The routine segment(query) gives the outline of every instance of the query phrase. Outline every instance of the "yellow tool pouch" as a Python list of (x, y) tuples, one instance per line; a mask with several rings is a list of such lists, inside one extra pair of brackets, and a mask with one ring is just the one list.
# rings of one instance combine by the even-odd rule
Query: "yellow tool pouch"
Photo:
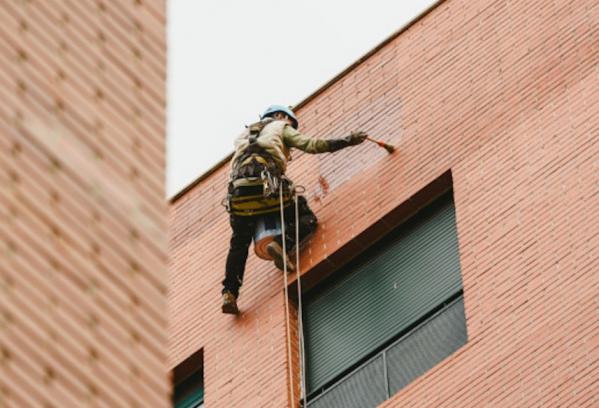
[[(280, 199), (278, 191), (265, 195), (265, 179), (258, 177), (249, 177), (235, 180), (229, 184), (228, 205), (229, 212), (238, 216), (249, 216), (265, 214), (275, 212), (280, 210)], [(290, 205), (292, 201), (292, 193), (289, 181), (285, 178), (281, 178), (281, 188), (283, 188), (283, 206), (286, 207)]]

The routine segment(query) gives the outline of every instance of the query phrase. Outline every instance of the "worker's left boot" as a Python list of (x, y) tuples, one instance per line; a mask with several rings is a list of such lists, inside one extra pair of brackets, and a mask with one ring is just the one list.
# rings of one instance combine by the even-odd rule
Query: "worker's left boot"
[(282, 247), (277, 241), (273, 240), (272, 242), (268, 244), (266, 249), (268, 253), (273, 259), (275, 266), (282, 271), (284, 271), (284, 265), (286, 260), (287, 272), (292, 272), (296, 269), (293, 264), (290, 260), (290, 256), (284, 256), (284, 252)]
[(236, 315), (239, 314), (239, 310), (236, 303), (236, 297), (234, 294), (227, 290), (226, 289), (223, 293), (222, 297), (223, 301), (222, 308), (222, 312), (226, 314), (232, 314)]

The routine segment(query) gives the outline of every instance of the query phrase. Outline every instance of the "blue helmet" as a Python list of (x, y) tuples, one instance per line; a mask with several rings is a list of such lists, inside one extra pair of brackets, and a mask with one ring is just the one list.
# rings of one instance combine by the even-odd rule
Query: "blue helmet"
[(261, 116), (261, 119), (264, 119), (265, 117), (269, 117), (273, 115), (278, 112), (284, 113), (291, 118), (292, 122), (292, 126), (297, 130), (299, 123), (297, 118), (293, 111), (289, 107), (282, 105), (271, 105), (265, 110)]

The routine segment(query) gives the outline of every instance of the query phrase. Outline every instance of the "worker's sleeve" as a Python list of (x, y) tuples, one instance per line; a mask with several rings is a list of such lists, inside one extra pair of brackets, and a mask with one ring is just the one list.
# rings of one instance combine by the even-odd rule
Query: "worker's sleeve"
[(305, 152), (313, 154), (328, 152), (330, 151), (328, 140), (310, 137), (302, 134), (289, 125), (284, 127), (283, 138), (287, 147), (292, 148), (292, 147), (297, 148)]

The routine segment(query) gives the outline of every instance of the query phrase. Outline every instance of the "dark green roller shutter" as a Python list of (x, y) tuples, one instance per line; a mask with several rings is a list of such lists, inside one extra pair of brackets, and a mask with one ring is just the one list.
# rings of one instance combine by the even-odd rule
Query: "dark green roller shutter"
[(449, 192), (369, 249), (336, 275), (307, 294), (304, 302), (305, 334), (307, 357), (308, 389), (312, 392), (323, 386), (382, 346), (436, 307), (462, 289), (454, 208), (452, 196)]

